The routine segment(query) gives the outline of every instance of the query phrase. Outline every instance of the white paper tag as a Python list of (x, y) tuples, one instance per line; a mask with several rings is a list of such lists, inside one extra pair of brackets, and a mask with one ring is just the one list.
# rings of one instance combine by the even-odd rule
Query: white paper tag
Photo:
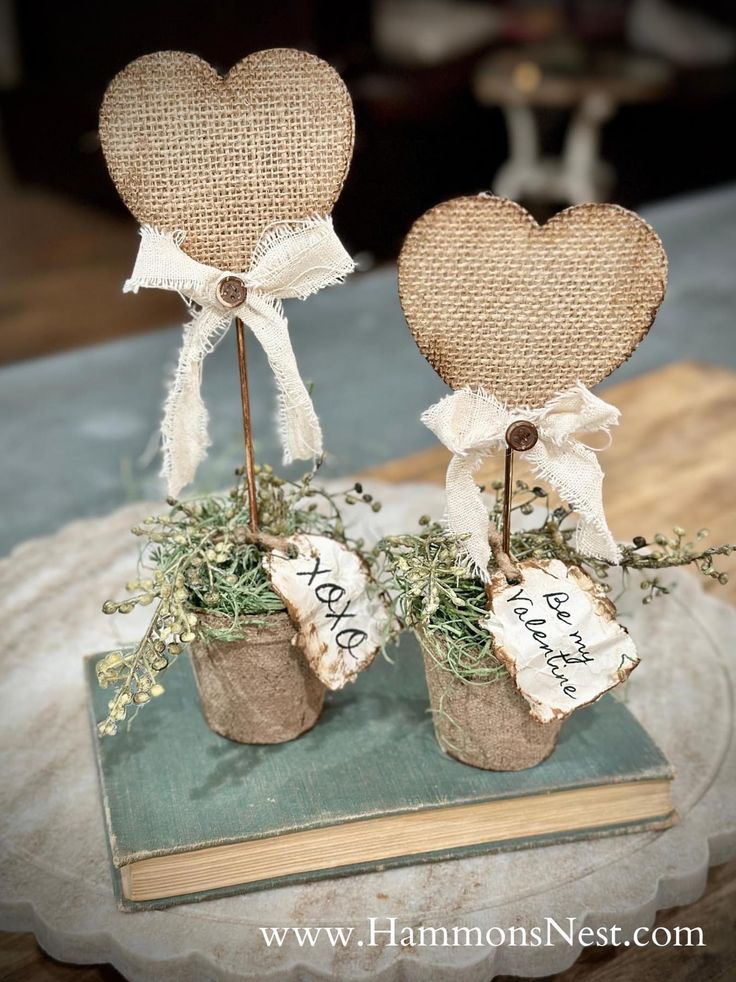
[(298, 534), (287, 540), (297, 548), (297, 556), (292, 558), (275, 549), (264, 558), (264, 565), (270, 576), (273, 587), (283, 600), (297, 629), (297, 644), (302, 648), (313, 671), (329, 689), (340, 689), (371, 663), (380, 647), (390, 614), (380, 597), (369, 597), (366, 592), (369, 579), (360, 557), (341, 543), (324, 536)]
[(502, 573), (495, 574), (490, 585), (490, 614), (479, 623), (494, 636), (494, 654), (506, 665), (520, 692), (531, 707), (531, 715), (540, 722), (566, 718), (576, 709), (596, 700), (607, 691), (624, 680), (639, 661), (633, 640), (615, 618), (615, 608), (602, 591), (580, 568), (567, 566), (559, 560), (520, 563), (522, 582), (510, 586)]

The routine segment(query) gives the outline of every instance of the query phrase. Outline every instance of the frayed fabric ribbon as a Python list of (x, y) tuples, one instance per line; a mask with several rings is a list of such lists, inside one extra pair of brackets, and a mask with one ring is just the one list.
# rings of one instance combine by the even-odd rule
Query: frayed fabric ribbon
[[(175, 374), (165, 403), (162, 430), (164, 459), (162, 471), (170, 495), (176, 496), (182, 488), (191, 482), (210, 444), (207, 411), (200, 393), (202, 362), (226, 332), (235, 316), (245, 322), (263, 347), (277, 383), (281, 437), (285, 463), (322, 454), (322, 432), (312, 402), (298, 371), (281, 302), (288, 298), (304, 299), (322, 288), (342, 281), (355, 265), (335, 233), (330, 219), (318, 217), (302, 221), (278, 222), (269, 227), (258, 242), (247, 273), (228, 273), (191, 259), (181, 248), (187, 233), (180, 231), (162, 231), (150, 226), (141, 227), (141, 243), (132, 276), (124, 285), (124, 292), (136, 292), (142, 287), (166, 289), (179, 292), (192, 309), (192, 319), (185, 325), (183, 341)], [(227, 276), (239, 278), (247, 292), (241, 305), (234, 308), (221, 302), (217, 287)]]
[(539, 433), (537, 445), (523, 454), (540, 480), (552, 486), (581, 515), (575, 534), (575, 548), (585, 555), (615, 563), (621, 559), (621, 553), (606, 523), (602, 500), (603, 473), (594, 449), (581, 442), (576, 435), (601, 432), (609, 436), (609, 427), (618, 423), (620, 411), (594, 395), (580, 382), (551, 399), (540, 409), (509, 409), (490, 394), (465, 388), (445, 397), (425, 411), (421, 419), (453, 454), (446, 476), (447, 530), (453, 537), (468, 536), (462, 543), (468, 564), (483, 582), (488, 582), (492, 548), (489, 543), (489, 515), (474, 479), (474, 473), (485, 456), (505, 450), (505, 433), (510, 424), (521, 419), (534, 423)]

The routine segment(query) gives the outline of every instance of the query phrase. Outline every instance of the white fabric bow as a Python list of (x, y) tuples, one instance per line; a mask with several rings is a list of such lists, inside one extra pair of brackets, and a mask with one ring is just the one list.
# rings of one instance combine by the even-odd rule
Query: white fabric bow
[(580, 382), (551, 399), (542, 409), (508, 409), (491, 394), (466, 388), (445, 397), (425, 411), (421, 419), (453, 454), (446, 476), (447, 528), (452, 536), (470, 535), (462, 544), (470, 565), (483, 582), (488, 582), (491, 551), (489, 540), (489, 515), (473, 476), (482, 459), (493, 452), (505, 450), (505, 433), (510, 424), (523, 418), (535, 424), (539, 433), (537, 445), (523, 454), (539, 479), (551, 485), (581, 516), (575, 535), (575, 548), (583, 554), (615, 563), (621, 559), (621, 553), (607, 526), (602, 503), (602, 471), (594, 450), (575, 438), (580, 433), (608, 432), (609, 427), (618, 423), (620, 411), (594, 395)]
[[(208, 415), (200, 394), (202, 361), (226, 332), (234, 316), (245, 322), (263, 347), (278, 385), (280, 430), (285, 462), (317, 456), (322, 452), (322, 432), (311, 400), (298, 371), (281, 302), (285, 298), (303, 299), (325, 287), (341, 281), (354, 269), (354, 264), (335, 233), (330, 218), (275, 223), (265, 231), (257, 245), (247, 273), (228, 273), (194, 260), (180, 249), (187, 233), (180, 231), (162, 231), (146, 225), (141, 228), (141, 242), (132, 276), (124, 285), (124, 292), (136, 292), (142, 287), (167, 289), (179, 292), (192, 307), (193, 315), (185, 330), (176, 371), (165, 403), (162, 430), (164, 459), (162, 472), (167, 482), (169, 494), (174, 496), (193, 479), (210, 443), (207, 429)], [(219, 282), (230, 275), (239, 278), (248, 291), (243, 304), (234, 309), (220, 302), (217, 290)]]

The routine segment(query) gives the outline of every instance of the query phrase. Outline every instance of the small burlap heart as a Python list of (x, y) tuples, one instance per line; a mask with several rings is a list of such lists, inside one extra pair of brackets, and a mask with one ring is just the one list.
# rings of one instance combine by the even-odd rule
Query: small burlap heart
[(137, 59), (116, 76), (106, 92), (100, 115), (100, 140), (112, 179), (126, 204), (139, 222), (168, 230), (181, 229), (188, 233), (183, 248), (196, 260), (233, 272), (247, 271), (256, 242), (272, 222), (329, 214), (339, 194), (351, 159), (354, 137), (352, 102), (341, 78), (328, 64), (309, 54), (288, 48), (257, 52), (237, 63), (224, 78), (199, 57), (179, 52), (160, 52)]
[(566, 209), (540, 227), (524, 208), (506, 199), (483, 195), (450, 200), (428, 211), (412, 226), (399, 257), (399, 286), (402, 308), (418, 347), (445, 382), (454, 388), (483, 386), (507, 405), (541, 407), (552, 395), (579, 380), (589, 387), (599, 382), (629, 357), (650, 327), (665, 293), (667, 258), (657, 234), (638, 215), (612, 204), (587, 204)]

